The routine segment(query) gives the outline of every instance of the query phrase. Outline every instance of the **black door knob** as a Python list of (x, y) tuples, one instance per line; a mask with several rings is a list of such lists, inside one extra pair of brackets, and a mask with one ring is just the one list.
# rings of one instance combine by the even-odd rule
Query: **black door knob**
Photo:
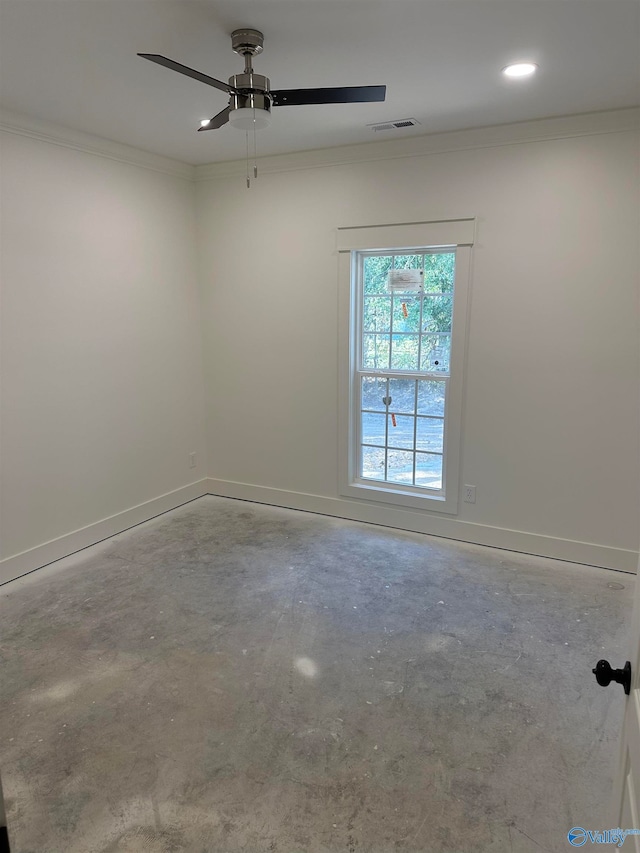
[(613, 681), (622, 685), (624, 689), (625, 694), (629, 696), (631, 683), (631, 664), (628, 660), (622, 669), (613, 670), (608, 661), (600, 659), (592, 671), (595, 675), (597, 681), (600, 686), (606, 687)]

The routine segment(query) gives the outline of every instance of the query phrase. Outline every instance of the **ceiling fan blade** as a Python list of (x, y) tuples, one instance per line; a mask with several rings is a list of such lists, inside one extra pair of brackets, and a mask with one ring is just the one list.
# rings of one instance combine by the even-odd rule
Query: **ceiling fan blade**
[(230, 107), (228, 106), (215, 116), (205, 125), (201, 125), (198, 129), (198, 131), (205, 131), (218, 128), (229, 121)]
[(372, 102), (385, 101), (386, 86), (360, 86), (358, 87), (345, 87), (277, 90), (270, 93), (273, 106), (341, 103)]
[(237, 94), (238, 90), (232, 86), (181, 64), (161, 55), (155, 54), (138, 53), (137, 55), (148, 60), (209, 85), (230, 94)]

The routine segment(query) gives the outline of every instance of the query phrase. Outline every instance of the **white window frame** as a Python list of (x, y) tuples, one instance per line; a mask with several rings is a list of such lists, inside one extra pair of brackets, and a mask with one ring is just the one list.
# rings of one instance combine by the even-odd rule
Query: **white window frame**
[[(337, 235), (339, 262), (339, 486), (341, 496), (363, 500), (381, 502), (400, 507), (453, 514), (458, 512), (464, 381), (472, 246), (475, 238), (475, 218), (348, 228), (338, 228)], [(360, 297), (358, 292), (359, 272), (359, 252), (377, 251), (400, 254), (445, 249), (456, 253), (450, 365), (445, 409), (442, 489), (436, 493), (420, 487), (406, 487), (381, 481), (365, 480), (358, 477), (359, 394), (356, 390), (358, 356)], [(442, 380), (442, 375), (434, 374), (434, 378)]]

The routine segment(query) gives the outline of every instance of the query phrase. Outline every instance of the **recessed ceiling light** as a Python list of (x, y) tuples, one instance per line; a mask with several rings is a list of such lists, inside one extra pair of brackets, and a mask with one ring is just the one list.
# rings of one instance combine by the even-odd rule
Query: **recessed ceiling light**
[(536, 71), (538, 66), (533, 63), (516, 63), (507, 66), (501, 70), (505, 75), (512, 78), (519, 78), (532, 75)]
[(210, 124), (211, 119), (202, 119), (200, 122), (201, 127), (205, 127)]

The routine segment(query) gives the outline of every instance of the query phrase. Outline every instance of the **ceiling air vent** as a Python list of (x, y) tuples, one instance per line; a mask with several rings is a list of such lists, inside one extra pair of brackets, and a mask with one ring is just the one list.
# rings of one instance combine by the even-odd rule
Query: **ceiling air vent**
[(367, 125), (369, 127), (375, 132), (406, 128), (418, 125), (420, 123), (414, 118), (408, 118), (404, 119)]

